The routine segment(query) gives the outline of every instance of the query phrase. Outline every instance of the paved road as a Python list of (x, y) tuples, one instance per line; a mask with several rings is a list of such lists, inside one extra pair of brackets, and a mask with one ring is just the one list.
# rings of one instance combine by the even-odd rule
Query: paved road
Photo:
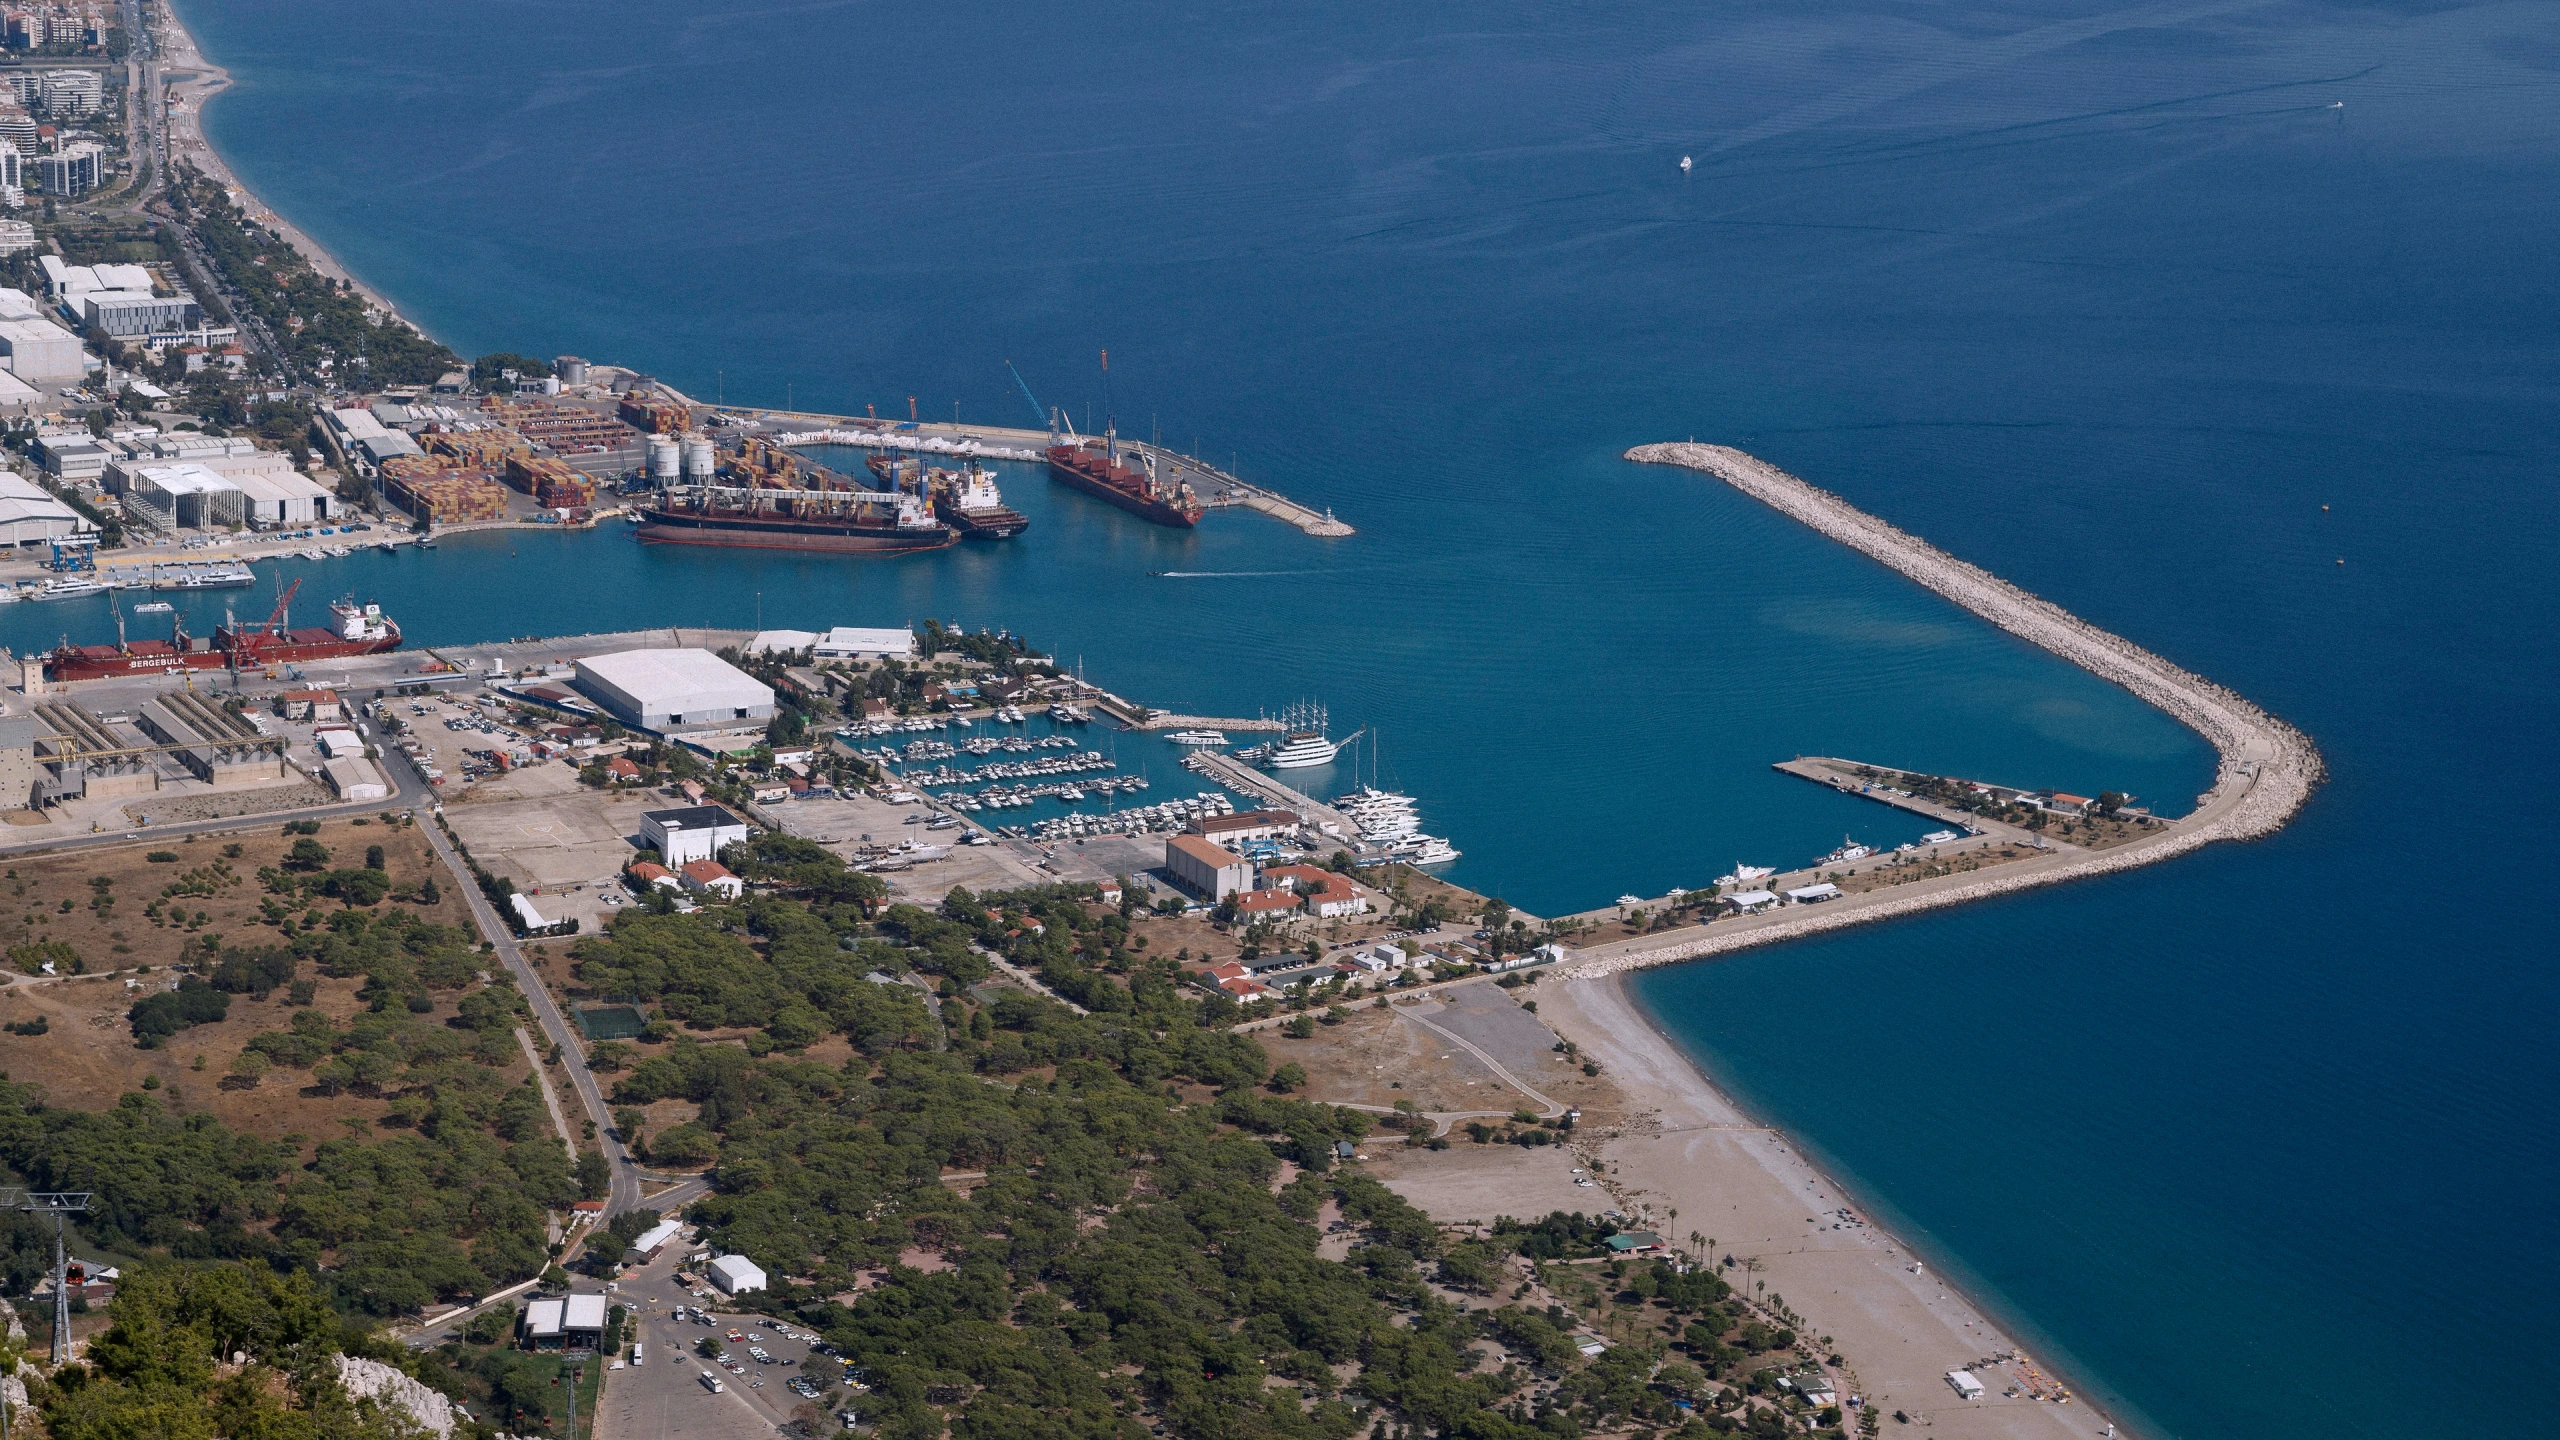
[[(440, 807), (420, 826), (454, 875), (456, 887), (466, 898), (483, 933), (514, 976), (545, 1036), (568, 1057), (564, 1066), (592, 1123), (612, 1173), (607, 1205), (608, 1216), (640, 1206), (642, 1171), (613, 1131), (610, 1108), (593, 1074), (584, 1066), (574, 1032), (523, 953), (508, 927), (485, 897), (440, 824)], [(385, 766), (414, 773), (406, 756), (391, 750), (385, 754)]]

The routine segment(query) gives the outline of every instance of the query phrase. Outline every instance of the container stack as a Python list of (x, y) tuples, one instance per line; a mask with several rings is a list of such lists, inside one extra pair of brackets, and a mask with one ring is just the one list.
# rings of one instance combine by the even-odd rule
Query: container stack
[(395, 457), (383, 465), (383, 489), (387, 498), (412, 516), (438, 525), (507, 518), (507, 491), (483, 470), (458, 466), (444, 456)]
[(693, 418), (688, 407), (662, 397), (634, 391), (625, 394), (618, 408), (619, 417), (628, 424), (652, 434), (678, 435), (693, 428)]
[(467, 468), (495, 470), (503, 466), (510, 456), (531, 454), (532, 445), (522, 436), (507, 429), (489, 428), (469, 431), (427, 433), (417, 437), (421, 446), (433, 455), (447, 457)]
[(515, 455), (507, 457), (503, 476), (509, 485), (529, 495), (545, 508), (572, 508), (592, 506), (596, 490), (594, 481), (558, 458)]

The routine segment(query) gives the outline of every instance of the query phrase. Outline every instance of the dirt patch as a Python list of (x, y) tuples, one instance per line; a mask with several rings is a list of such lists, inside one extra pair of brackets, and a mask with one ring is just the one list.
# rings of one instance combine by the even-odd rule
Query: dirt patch
[(934, 1273), (948, 1271), (955, 1267), (938, 1252), (910, 1245), (902, 1250), (897, 1258), (899, 1264), (923, 1273)]
[[(300, 1071), (278, 1067), (250, 1086), (227, 1072), (256, 1033), (287, 1028), (296, 1010), (283, 1004), (283, 991), (265, 1002), (235, 994), (224, 1020), (183, 1030), (158, 1049), (140, 1049), (124, 1016), (139, 995), (156, 988), (157, 971), (147, 976), (92, 976), (0, 992), (0, 1018), (20, 1023), (42, 1015), (50, 1027), (44, 1036), (6, 1038), (7, 1069), (21, 1082), (36, 1082), (52, 1104), (95, 1110), (112, 1108), (121, 1094), (143, 1090), (147, 1078), (158, 1080), (158, 1093), (174, 1110), (209, 1113), (236, 1130), (273, 1140), (297, 1133), (313, 1143), (346, 1135), (357, 1120), (370, 1130), (388, 1111), (384, 1101), (355, 1094), (320, 1095)], [(369, 1007), (356, 996), (364, 980), (320, 978), (306, 969), (315, 986), (312, 1007), (341, 1025)], [(440, 1022), (455, 1014), (454, 995), (446, 994), (425, 1020)], [(520, 1058), (500, 1072), (512, 1084), (531, 1072)]]
[(239, 790), (220, 790), (195, 795), (153, 796), (136, 800), (121, 809), (128, 823), (165, 825), (259, 815), (339, 804), (335, 793), (308, 779), (290, 783)]
[[(0, 996), (0, 1022), (47, 1024), (43, 1035), (10, 1034), (0, 1052), (17, 1081), (41, 1083), (51, 1104), (102, 1110), (152, 1079), (173, 1108), (211, 1113), (232, 1127), (270, 1139), (300, 1133), (313, 1142), (347, 1133), (347, 1120), (373, 1126), (386, 1113), (384, 1102), (349, 1093), (327, 1098), (306, 1090), (301, 1072), (275, 1068), (253, 1087), (227, 1072), (255, 1033), (287, 1027), (293, 1014), (281, 989), (266, 1001), (235, 994), (224, 1020), (183, 1030), (158, 1050), (137, 1047), (125, 1014), (139, 998), (169, 985), (182, 947), (208, 933), (243, 946), (274, 938), (260, 917), (258, 867), (278, 864), (293, 841), (274, 826), (227, 834), (20, 859), (0, 876), (0, 948), (43, 946), (98, 973), (35, 979), (11, 963)], [(433, 874), (443, 894), (434, 905), (384, 901), (370, 913), (407, 909), (434, 923), (469, 927), (469, 917), (443, 868), (414, 828), (342, 821), (324, 823), (315, 837), (340, 863), (361, 864), (368, 846), (383, 845), (385, 870), (402, 888)], [(357, 996), (362, 978), (324, 978), (306, 964), (300, 977), (313, 985), (312, 1007), (341, 1023), (367, 1007)], [(427, 1020), (450, 1018), (457, 995), (446, 992)], [(164, 888), (191, 883), (212, 893), (164, 897)], [(152, 853), (176, 854), (175, 861), (152, 862)], [(527, 1073), (520, 1062), (510, 1068), (510, 1081)], [(342, 908), (326, 900), (321, 913)]]
[[(1295, 1062), (1309, 1075), (1305, 1097), (1325, 1102), (1390, 1108), (1406, 1100), (1425, 1113), (1488, 1112), (1499, 1114), (1540, 1107), (1471, 1052), (1390, 1009), (1365, 1002), (1336, 1025), (1318, 1024), (1310, 1039), (1290, 1039), (1277, 1027), (1254, 1034), (1276, 1065)], [(1583, 1109), (1586, 1124), (1607, 1120), (1623, 1110), (1626, 1101), (1606, 1075), (1586, 1077), (1562, 1055), (1539, 1049), (1526, 1054), (1497, 1052), (1508, 1070), (1560, 1104)], [(1446, 1011), (1434, 1005), (1423, 1012), (1449, 1024)]]
[[(373, 913), (403, 907), (434, 923), (467, 927), (471, 923), (454, 881), (415, 827), (364, 818), (323, 822), (313, 837), (285, 836), (280, 825), (258, 825), (229, 832), (26, 857), (0, 869), (0, 951), (51, 941), (68, 947), (88, 972), (174, 964), (186, 942), (208, 931), (243, 945), (259, 943), (270, 934), (262, 919), (259, 868), (280, 865), (297, 839), (314, 838), (330, 852), (331, 865), (360, 866), (372, 845), (384, 847), (384, 869), (395, 891), (407, 891), (432, 876), (441, 894), (436, 904), (385, 900)], [(20, 985), (28, 982), (20, 964), (0, 961)], [(315, 904), (323, 913), (340, 907), (332, 900)], [(201, 893), (165, 895), (172, 885)]]
[(1597, 1186), (1576, 1186), (1573, 1170), (1585, 1163), (1569, 1148), (1470, 1143), (1462, 1140), (1443, 1151), (1371, 1143), (1365, 1170), (1442, 1225), (1491, 1222), (1501, 1217), (1536, 1218), (1558, 1210), (1598, 1215), (1617, 1206), (1607, 1191)]

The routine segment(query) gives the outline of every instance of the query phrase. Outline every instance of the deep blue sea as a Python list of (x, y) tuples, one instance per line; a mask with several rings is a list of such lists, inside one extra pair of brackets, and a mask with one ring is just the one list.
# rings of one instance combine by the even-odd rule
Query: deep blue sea
[[(1361, 527), (1330, 543), (1236, 512), (1175, 536), (1009, 472), (1034, 529), (1014, 544), (871, 564), (643, 551), (620, 533), (492, 537), (294, 568), (383, 601), (424, 641), (679, 623), (1011, 625), (1149, 702), (1222, 713), (1321, 698), (1466, 853), (1456, 878), (1549, 913), (1903, 833), (1889, 814), (1773, 774), (1771, 761), (1822, 752), (2186, 807), (2211, 756), (2169, 721), (1699, 477), (1619, 462), (1626, 445), (1694, 435), (1741, 445), (2269, 705), (2317, 738), (2335, 777), (2289, 831), (2127, 876), (1646, 977), (1639, 994), (1746, 1101), (1797, 1132), (2086, 1379), (2167, 1434), (2239, 1440), (2556, 1433), (2538, 1397), (2560, 1383), (2554, 946), (2538, 760), (2554, 742), (2560, 434), (2560, 11), (2465, 3), (1572, 5), (952, 6), (639, 0), (351, 6), (316, 0), (179, 0), (199, 39), (241, 79), (208, 120), (248, 183), (451, 344), (631, 363), (701, 395), (1026, 424), (1009, 359), (1047, 402), (1100, 416), (1103, 347), (1122, 429), (1201, 451)], [(101, 603), (0, 613), (10, 644), (104, 630)]]

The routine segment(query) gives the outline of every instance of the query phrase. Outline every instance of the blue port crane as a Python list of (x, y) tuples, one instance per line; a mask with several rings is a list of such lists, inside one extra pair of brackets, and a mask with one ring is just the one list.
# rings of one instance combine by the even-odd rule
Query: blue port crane
[(1040, 404), (1017, 369), (1008, 360), (1004, 363), (1035, 413), (1035, 425), (1041, 428), (1054, 428), (1051, 416)]

